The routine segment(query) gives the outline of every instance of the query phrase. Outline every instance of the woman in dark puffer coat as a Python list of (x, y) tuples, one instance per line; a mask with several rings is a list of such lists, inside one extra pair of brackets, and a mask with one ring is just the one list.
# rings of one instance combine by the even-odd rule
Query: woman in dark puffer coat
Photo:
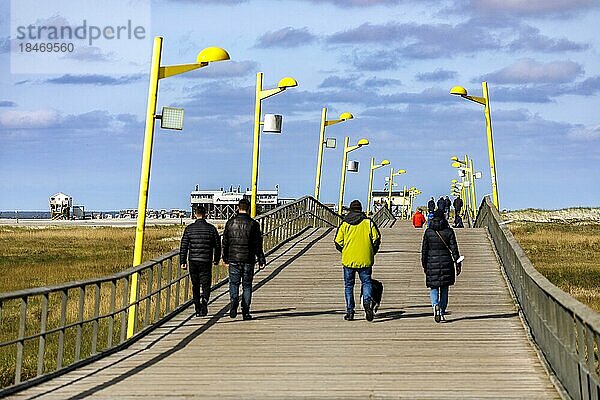
[(430, 296), (436, 322), (443, 320), (448, 301), (448, 292), (449, 286), (455, 284), (455, 274), (459, 275), (461, 271), (461, 263), (457, 263), (456, 272), (454, 266), (454, 261), (460, 257), (455, 235), (445, 218), (443, 210), (437, 209), (429, 227), (425, 232), (422, 245), (422, 264), (426, 277), (426, 284), (430, 289)]

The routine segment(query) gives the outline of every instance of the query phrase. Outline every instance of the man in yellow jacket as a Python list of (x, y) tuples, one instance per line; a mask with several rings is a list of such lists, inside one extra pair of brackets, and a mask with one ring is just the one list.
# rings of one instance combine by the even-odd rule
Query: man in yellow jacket
[(355, 200), (350, 203), (349, 211), (337, 231), (335, 241), (336, 249), (342, 253), (342, 262), (344, 273), (344, 280), (346, 304), (346, 314), (343, 319), (350, 321), (354, 319), (354, 310), (355, 306), (354, 295), (355, 275), (357, 271), (362, 284), (363, 304), (367, 321), (373, 321), (373, 305), (371, 299), (372, 286), (371, 281), (372, 267), (374, 263), (374, 257), (379, 249), (381, 235), (375, 223), (363, 213), (360, 201)]

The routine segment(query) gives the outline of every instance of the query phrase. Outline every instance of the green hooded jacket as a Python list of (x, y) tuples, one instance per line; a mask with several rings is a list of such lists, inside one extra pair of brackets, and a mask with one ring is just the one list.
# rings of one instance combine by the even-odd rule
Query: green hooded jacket
[(380, 243), (381, 235), (375, 223), (362, 212), (350, 211), (339, 227), (336, 234), (335, 241), (336, 248), (342, 253), (342, 265), (351, 268), (359, 268), (372, 267), (374, 263), (374, 257), (379, 249)]

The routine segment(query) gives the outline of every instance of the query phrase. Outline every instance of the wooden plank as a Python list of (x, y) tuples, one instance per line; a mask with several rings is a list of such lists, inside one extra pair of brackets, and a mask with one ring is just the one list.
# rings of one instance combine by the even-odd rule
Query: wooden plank
[[(382, 244), (373, 275), (384, 282), (384, 299), (374, 322), (367, 323), (357, 307), (357, 321), (349, 322), (342, 320), (345, 305), (340, 255), (333, 247), (333, 232), (318, 240), (325, 230), (309, 231), (271, 256), (268, 267), (256, 275), (252, 307), (254, 321), (231, 320), (227, 313), (227, 286), (213, 293), (207, 318), (194, 318), (192, 308), (179, 315), (124, 351), (18, 394), (14, 399), (42, 395), (48, 398), (63, 398), (85, 394), (108, 398), (152, 397), (261, 398), (308, 397), (329, 398), (504, 398), (560, 398), (529, 343), (485, 232), (479, 229), (458, 230), (460, 251), (466, 258), (461, 276), (451, 289), (448, 322), (439, 325), (434, 322), (420, 262), (420, 245), (423, 232), (400, 222), (392, 228), (382, 229)], [(355, 292), (358, 305), (358, 283)]]

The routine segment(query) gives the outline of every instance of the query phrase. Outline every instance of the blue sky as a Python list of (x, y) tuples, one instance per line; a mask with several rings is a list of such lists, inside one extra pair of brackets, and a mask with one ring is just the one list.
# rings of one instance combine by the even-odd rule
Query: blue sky
[[(0, 210), (46, 210), (49, 196), (62, 190), (88, 209), (135, 208), (137, 201), (152, 36), (164, 36), (163, 64), (191, 63), (199, 50), (210, 45), (228, 49), (232, 60), (161, 81), (158, 104), (185, 107), (186, 118), (183, 132), (156, 129), (148, 207), (157, 208), (189, 207), (189, 193), (197, 183), (204, 189), (250, 185), (255, 72), (264, 71), (265, 87), (273, 87), (284, 75), (296, 77), (300, 86), (263, 101), (263, 112), (283, 114), (283, 135), (262, 135), (259, 187), (267, 190), (279, 185), (282, 196), (295, 197), (313, 193), (321, 107), (328, 107), (330, 119), (345, 111), (353, 112), (355, 120), (329, 127), (326, 136), (338, 138), (338, 149), (325, 151), (321, 198), (325, 202), (337, 203), (343, 137), (348, 135), (353, 143), (365, 136), (372, 144), (350, 154), (361, 163), (360, 173), (347, 175), (346, 203), (356, 197), (366, 202), (369, 157), (388, 158), (394, 167), (409, 171), (395, 181), (422, 189), (421, 204), (430, 196), (445, 195), (456, 172), (450, 166), (450, 156), (469, 154), (484, 177), (477, 184), (478, 196), (491, 193), (483, 107), (448, 94), (453, 85), (467, 86), (470, 94), (481, 96), (481, 80), (489, 81), (501, 208), (600, 206), (600, 120), (600, 67), (598, 27), (600, 4), (594, 0), (345, 0), (171, 0), (147, 2), (134, 0), (138, 4), (116, 15), (106, 12), (102, 20), (118, 24), (124, 17), (142, 22), (147, 31), (146, 39), (137, 41), (133, 51), (120, 53), (105, 43), (91, 52), (77, 51), (63, 71), (44, 57), (22, 64), (11, 62), (16, 12), (6, 0), (0, 7)], [(71, 9), (32, 9), (31, 21), (93, 20), (103, 11), (79, 1), (76, 13)], [(382, 188), (387, 169), (375, 171), (375, 188)]]

